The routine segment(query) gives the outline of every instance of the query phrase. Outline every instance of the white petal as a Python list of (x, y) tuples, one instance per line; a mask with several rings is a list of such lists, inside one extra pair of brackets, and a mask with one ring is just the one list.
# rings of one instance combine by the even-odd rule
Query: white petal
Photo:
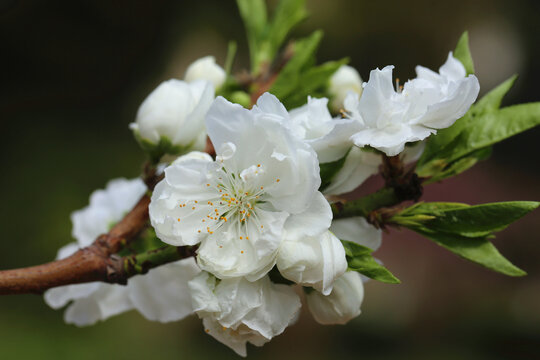
[(329, 186), (323, 190), (323, 194), (334, 195), (344, 194), (355, 189), (363, 183), (369, 177), (377, 173), (382, 160), (380, 155), (371, 152), (365, 151), (357, 147), (352, 147), (349, 152), (342, 167), (334, 176)]
[(332, 291), (330, 295), (326, 296), (316, 291), (314, 291), (306, 295), (307, 304), (316, 321), (324, 325), (339, 324), (344, 324), (357, 316), (361, 313), (360, 308), (364, 295), (363, 284), (359, 274), (355, 272), (347, 272), (336, 280)]
[(80, 247), (84, 247), (88, 246), (100, 235), (108, 231), (111, 225), (117, 222), (137, 203), (140, 198), (146, 191), (146, 187), (141, 179), (128, 180), (120, 178), (110, 181), (104, 190), (95, 190), (90, 197), (90, 205), (71, 214), (71, 218), (73, 225), (72, 235), (77, 240)]
[(226, 74), (223, 68), (216, 64), (215, 58), (212, 56), (206, 56), (195, 61), (191, 64), (189, 66), (187, 69), (184, 77), (185, 81), (190, 82), (197, 80), (206, 80), (211, 82), (216, 89), (221, 87), (225, 81), (226, 77)]
[(332, 223), (330, 229), (339, 239), (344, 240), (351, 241), (369, 248), (375, 251), (380, 247), (382, 240), (382, 231), (367, 222), (365, 218), (360, 216), (358, 217), (354, 217), (342, 219), (335, 219)]
[(312, 236), (319, 234), (330, 227), (333, 215), (330, 205), (322, 193), (319, 192), (315, 193), (309, 206), (304, 212), (289, 217), (285, 225), (288, 237), (299, 237), (307, 235)]
[(192, 307), (191, 297), (188, 286), (188, 282), (194, 278), (200, 271), (193, 258), (189, 258), (152, 269), (145, 275), (138, 275), (128, 280), (129, 296), (135, 308), (144, 316), (150, 320), (164, 322), (174, 321), (179, 320), (189, 315), (193, 312)]
[(69, 285), (65, 286), (58, 287), (47, 290), (44, 294), (44, 299), (47, 304), (54, 309), (58, 309), (63, 307), (71, 301), (88, 297), (92, 294), (98, 290), (101, 283), (97, 282), (92, 282), (90, 283)]
[(282, 276), (288, 279), (304, 286), (310, 286), (327, 295), (331, 292), (334, 280), (345, 272), (347, 268), (347, 263), (344, 249), (340, 241), (331, 232), (327, 231), (317, 236), (297, 238), (287, 238), (281, 245), (277, 260), (277, 266)]

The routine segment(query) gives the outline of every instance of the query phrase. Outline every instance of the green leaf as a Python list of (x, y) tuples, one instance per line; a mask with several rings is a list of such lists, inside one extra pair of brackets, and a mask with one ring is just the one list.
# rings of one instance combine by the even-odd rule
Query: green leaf
[(460, 38), (456, 47), (454, 51), (454, 57), (458, 59), (464, 66), (467, 73), (467, 75), (474, 74), (474, 66), (471, 54), (470, 53), (469, 44), (468, 33), (469, 32), (465, 31)]
[(383, 266), (376, 262), (376, 261), (371, 254), (373, 250), (353, 242), (341, 240), (345, 249), (349, 270), (356, 271), (372, 279), (387, 283), (400, 283), (400, 280), (395, 277), (392, 273)]
[(454, 234), (440, 233), (434, 233), (421, 228), (412, 229), (450, 251), (463, 258), (483, 266), (494, 271), (510, 276), (523, 276), (527, 273), (514, 265), (499, 253), (495, 246), (488, 240), (484, 238), (470, 238)]
[(288, 96), (281, 98), (282, 103), (289, 109), (300, 107), (306, 103), (308, 95), (319, 98), (328, 96), (327, 91), (327, 87), (331, 77), (342, 65), (347, 64), (349, 59), (345, 58), (337, 61), (330, 61), (314, 67), (310, 68), (299, 75), (296, 87)]
[(452, 161), (479, 149), (487, 147), (536, 126), (540, 124), (540, 102), (534, 103), (523, 104), (507, 107), (495, 112), (486, 113), (469, 126), (466, 133), (460, 134), (467, 140), (458, 143), (448, 160)]
[(399, 223), (400, 219), (414, 218), (417, 215), (430, 215), (433, 217), (421, 222), (423, 228), (427, 231), (438, 233), (440, 232), (474, 238), (479, 237), (485, 237), (502, 230), (512, 223), (538, 207), (540, 203), (529, 201), (513, 201), (509, 202), (492, 203), (470, 206), (465, 204), (447, 203), (421, 203), (415, 206), (411, 209), (407, 209), (395, 217)]
[(456, 140), (460, 134), (465, 131), (470, 131), (470, 129), (478, 119), (487, 113), (496, 112), (499, 108), (502, 100), (505, 95), (510, 89), (518, 76), (515, 75), (510, 78), (489, 92), (480, 100), (472, 106), (465, 116), (458, 120), (450, 127), (445, 129), (439, 130), (435, 136), (431, 136), (428, 141), (425, 149), (421, 157), (418, 162), (418, 168), (420, 168), (428, 162), (434, 159), (443, 159), (451, 154), (453, 147), (457, 144)]
[[(492, 152), (492, 147), (487, 147), (473, 152), (464, 157), (457, 160), (445, 167), (434, 170), (436, 171), (431, 170), (434, 175), (426, 180), (424, 181), (424, 185), (440, 181), (447, 178), (457, 175), (467, 170), (473, 166), (479, 161), (484, 160), (490, 157)], [(437, 162), (433, 164), (437, 167)]]
[(315, 31), (313, 34), (306, 38), (301, 39), (295, 42), (292, 46), (293, 55), (280, 72), (277, 78), (271, 87), (270, 92), (280, 99), (285, 97), (295, 90), (298, 86), (303, 68), (312, 60), (317, 49), (323, 34), (322, 31)]
[[(515, 80), (514, 76), (490, 92), (470, 109), (468, 113), (451, 127), (440, 131), (436, 136), (431, 137), (428, 141), (424, 152), (417, 164), (417, 172), (419, 176), (426, 177), (434, 176), (436, 180), (455, 175), (471, 167), (478, 161), (489, 156), (489, 147), (498, 142), (534, 127), (540, 124), (540, 103), (531, 103), (512, 106), (499, 109), (503, 96), (510, 88)], [(447, 173), (439, 175), (442, 171)]]
[(307, 17), (307, 11), (305, 7), (305, 0), (281, 0), (277, 5), (271, 25), (270, 24), (269, 38), (268, 40), (271, 46), (272, 56), (275, 55), (285, 40), (287, 35), (295, 25), (296, 25)]
[(258, 67), (259, 57), (259, 49), (260, 43), (264, 40), (265, 32), (268, 26), (267, 21), (267, 17), (266, 4), (264, 0), (237, 0), (237, 4), (246, 29), (247, 36), (252, 70), (256, 69)]

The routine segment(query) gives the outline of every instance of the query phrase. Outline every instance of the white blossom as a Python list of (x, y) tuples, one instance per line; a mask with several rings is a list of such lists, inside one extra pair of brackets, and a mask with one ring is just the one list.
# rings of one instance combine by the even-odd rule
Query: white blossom
[(214, 98), (214, 88), (210, 82), (203, 80), (197, 80), (190, 83), (175, 79), (171, 79), (160, 84), (143, 102), (138, 110), (135, 123), (130, 124), (131, 128), (139, 139), (143, 147), (160, 145), (167, 148), (167, 152), (184, 153), (190, 150), (204, 150), (206, 142), (206, 134), (204, 124), (204, 118)]
[(363, 128), (351, 137), (356, 146), (362, 147), (368, 145), (386, 153), (390, 157), (403, 151), (405, 143), (423, 140), (440, 129), (448, 127), (465, 114), (477, 97), (479, 90), (479, 84), (477, 78), (473, 75), (466, 76), (465, 67), (450, 53), (446, 62), (437, 73), (420, 66), (416, 67), (417, 78), (406, 82), (402, 90), (395, 91), (392, 82), (392, 72), (393, 66), (387, 66), (381, 70), (377, 69), (371, 71), (369, 80), (364, 86), (363, 96), (359, 99), (357, 94), (350, 93), (345, 100), (345, 108), (348, 112), (350, 118), (357, 120)]
[(347, 270), (347, 263), (343, 246), (338, 238), (329, 231), (326, 231), (316, 236), (300, 237), (293, 236), (285, 238), (281, 245), (277, 260), (277, 266), (282, 276), (298, 284), (305, 286), (310, 286), (326, 295), (330, 294), (335, 279), (342, 275)]
[[(80, 326), (85, 326), (132, 309), (138, 309), (147, 319), (165, 322), (180, 319), (192, 313), (191, 299), (187, 290), (187, 282), (201, 271), (192, 257), (152, 269), (147, 274), (135, 276), (129, 279), (126, 286), (96, 282), (77, 284), (58, 287), (46, 291), (44, 297), (47, 304), (56, 310), (70, 303), (64, 314), (65, 322)], [(72, 214), (73, 234), (77, 241), (61, 248), (58, 252), (57, 259), (62, 259), (71, 255), (81, 248), (88, 246), (101, 234), (107, 232), (112, 225), (120, 220), (136, 203), (146, 191), (146, 187), (140, 179), (131, 180), (117, 179), (109, 182), (105, 190), (97, 190), (91, 195), (89, 206)]]
[(320, 164), (338, 160), (344, 156), (353, 144), (350, 139), (350, 135), (361, 129), (357, 121), (350, 119), (332, 118), (327, 106), (329, 100), (325, 98), (319, 99), (308, 97), (308, 102), (304, 106), (291, 110), (290, 115), (290, 121), (291, 131), (299, 138), (303, 140), (313, 148), (317, 153)]
[(185, 73), (184, 80), (188, 82), (192, 82), (196, 80), (204, 80), (208, 81), (212, 83), (215, 89), (219, 89), (224, 83), (226, 79), (226, 74), (224, 69), (220, 66), (216, 64), (215, 57), (211, 56), (207, 56), (199, 59), (190, 64)]
[(365, 218), (360, 216), (346, 218), (333, 220), (330, 229), (339, 239), (354, 242), (358, 244), (369, 248), (374, 251), (378, 249), (381, 245), (382, 239), (382, 230), (374, 227), (373, 225), (369, 224)]
[(353, 191), (372, 175), (377, 173), (382, 162), (381, 156), (372, 152), (361, 149), (353, 146), (347, 154), (342, 166), (332, 178), (330, 184), (322, 191), (326, 195), (338, 195)]
[(315, 320), (323, 325), (340, 324), (344, 324), (361, 314), (360, 307), (362, 303), (364, 295), (363, 283), (359, 273), (353, 271), (349, 271), (344, 274), (335, 281), (332, 292), (327, 296), (317, 291), (310, 292), (306, 295), (307, 305)]
[(343, 65), (331, 76), (330, 81), (329, 92), (331, 95), (330, 108), (336, 113), (343, 109), (344, 109), (344, 101), (348, 93), (352, 92), (361, 96), (363, 90), (362, 85), (362, 80), (357, 70), (350, 66), (346, 65)]
[(200, 244), (197, 253), (198, 264), (203, 269), (222, 279), (243, 276), (253, 281), (262, 277), (274, 266), (284, 231), (295, 231), (303, 236), (316, 235), (328, 229), (332, 216), (330, 207), (318, 190), (320, 183), (319, 169), (316, 155), (311, 147), (292, 135), (287, 125), (288, 113), (281, 103), (273, 95), (263, 94), (251, 111), (218, 97), (208, 112), (206, 123), (209, 136), (217, 150), (217, 160), (192, 160), (172, 165), (165, 170), (165, 178), (156, 186), (149, 209), (151, 222), (160, 240), (176, 246)]
[(261, 346), (283, 332), (285, 328), (296, 321), (301, 306), (300, 299), (291, 286), (273, 284), (267, 276), (253, 282), (248, 281), (244, 278), (237, 278), (225, 279), (220, 281), (206, 272), (202, 272), (189, 283), (194, 310), (203, 321), (205, 331), (219, 341), (228, 346), (241, 356), (246, 356), (246, 343), (249, 342), (257, 346)]

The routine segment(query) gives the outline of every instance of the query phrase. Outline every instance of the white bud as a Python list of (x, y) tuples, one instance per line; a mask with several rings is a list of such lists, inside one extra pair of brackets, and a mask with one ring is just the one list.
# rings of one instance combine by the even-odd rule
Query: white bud
[(364, 297), (363, 283), (360, 275), (356, 272), (350, 271), (341, 276), (334, 282), (334, 286), (330, 295), (326, 296), (319, 292), (313, 291), (306, 296), (309, 309), (316, 321), (324, 325), (337, 324), (344, 324), (357, 316), (361, 313), (360, 307)]
[(205, 131), (204, 118), (214, 98), (214, 89), (211, 83), (201, 80), (189, 83), (180, 80), (172, 79), (160, 84), (143, 102), (139, 108), (135, 122), (130, 125), (141, 141), (156, 145), (161, 141), (165, 140), (175, 147), (180, 147), (183, 151), (192, 150), (204, 150), (206, 135)]
[(226, 73), (224, 69), (216, 64), (215, 58), (212, 56), (207, 56), (194, 61), (187, 69), (184, 77), (185, 81), (190, 82), (197, 80), (206, 80), (210, 82), (214, 85), (215, 89), (219, 89), (224, 83), (226, 79)]
[(330, 84), (329, 91), (332, 97), (330, 104), (331, 109), (335, 112), (338, 112), (345, 107), (343, 104), (346, 97), (349, 92), (353, 92), (362, 95), (362, 80), (358, 72), (353, 67), (346, 65), (342, 65), (332, 76), (330, 79)]
[(347, 270), (347, 263), (345, 253), (343, 246), (337, 237), (333, 235), (329, 230), (317, 236), (309, 237), (305, 237), (298, 239), (285, 239), (281, 244), (277, 260), (277, 266), (282, 276), (301, 285), (310, 286), (324, 294), (330, 294), (335, 279), (341, 276)]

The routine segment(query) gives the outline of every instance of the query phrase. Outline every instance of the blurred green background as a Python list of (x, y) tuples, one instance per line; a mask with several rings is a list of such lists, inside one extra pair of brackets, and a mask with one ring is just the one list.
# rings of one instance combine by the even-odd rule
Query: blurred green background
[[(182, 77), (188, 63), (210, 53), (223, 63), (228, 39), (238, 40), (240, 52), (235, 71), (248, 64), (246, 43), (242, 25), (233, 0), (170, 1), (48, 1), (0, 0), (0, 118), (2, 122), (0, 196), (2, 200), (0, 222), (0, 269), (39, 264), (53, 259), (58, 248), (70, 241), (70, 212), (87, 205), (89, 194), (115, 176), (137, 177), (144, 157), (127, 129), (144, 97), (160, 82), (172, 77)], [(507, 257), (530, 274), (524, 278), (507, 278), (462, 261), (409, 231), (385, 234), (384, 245), (377, 255), (404, 283), (398, 286), (368, 282), (362, 315), (345, 326), (320, 326), (304, 311), (298, 323), (263, 347), (248, 349), (250, 359), (296, 358), (301, 359), (351, 358), (380, 359), (540, 359), (540, 217), (536, 211), (499, 235), (495, 242)], [(319, 54), (320, 62), (348, 56), (365, 80), (372, 68), (396, 64), (395, 75), (403, 79), (414, 76), (414, 65), (421, 64), (437, 70), (464, 30), (468, 29), (478, 77), (484, 92), (516, 72), (521, 76), (505, 102), (509, 104), (540, 100), (540, 69), (538, 65), (540, 29), (540, 1), (532, 0), (379, 1), (307, 0), (311, 17), (294, 32), (302, 36), (320, 27), (326, 32)], [(234, 353), (205, 334), (197, 317), (166, 325), (149, 322), (132, 311), (95, 326), (81, 329), (63, 324), (62, 312), (49, 309), (38, 295), (0, 297), (0, 359), (176, 359), (237, 358)], [(539, 128), (496, 146), (493, 158), (461, 176), (426, 188), (426, 200), (476, 202), (511, 200), (540, 200)]]

